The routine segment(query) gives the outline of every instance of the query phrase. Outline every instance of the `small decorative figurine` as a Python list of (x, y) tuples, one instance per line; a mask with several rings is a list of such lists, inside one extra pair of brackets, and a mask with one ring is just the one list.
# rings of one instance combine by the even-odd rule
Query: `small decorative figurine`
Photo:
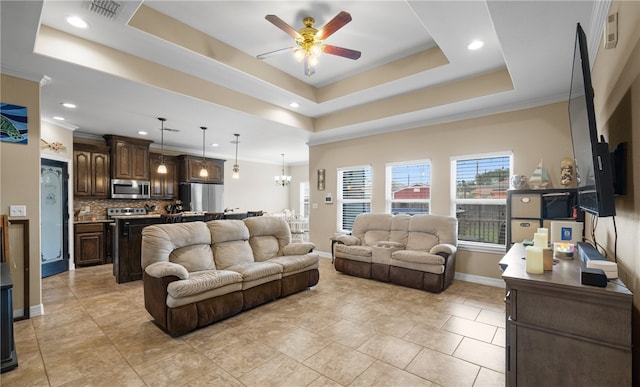
[(546, 170), (543, 166), (543, 162), (541, 160), (531, 176), (529, 180), (529, 186), (533, 189), (542, 189), (546, 188), (550, 184), (550, 180), (548, 174)]
[(574, 178), (574, 160), (566, 156), (561, 162), (561, 178), (560, 178), (562, 186), (569, 186), (573, 182)]

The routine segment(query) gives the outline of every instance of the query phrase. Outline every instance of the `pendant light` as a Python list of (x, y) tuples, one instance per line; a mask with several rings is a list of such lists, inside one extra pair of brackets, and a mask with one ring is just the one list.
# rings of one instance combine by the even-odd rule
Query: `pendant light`
[(161, 147), (160, 164), (158, 165), (157, 172), (159, 174), (167, 174), (167, 168), (165, 164), (164, 163), (164, 149), (163, 151), (164, 143), (163, 139), (164, 135), (164, 122), (167, 120), (164, 118), (160, 118), (160, 117), (157, 119), (161, 121)]
[(233, 165), (232, 174), (232, 178), (237, 179), (239, 179), (239, 169), (237, 157), (238, 152), (239, 136), (241, 136), (237, 133), (233, 135), (236, 137), (235, 143), (236, 147), (235, 154), (235, 164)]
[(284, 154), (280, 154), (282, 155), (282, 166), (281, 175), (279, 176), (275, 176), (275, 183), (280, 186), (284, 187), (289, 185), (291, 181), (291, 176), (287, 175), (285, 175), (284, 168)]
[(205, 157), (205, 139), (206, 127), (199, 127), (202, 129), (203, 137), (203, 144), (202, 163), (202, 167), (199, 173), (200, 178), (201, 177), (206, 178), (208, 177), (208, 172), (206, 168)]

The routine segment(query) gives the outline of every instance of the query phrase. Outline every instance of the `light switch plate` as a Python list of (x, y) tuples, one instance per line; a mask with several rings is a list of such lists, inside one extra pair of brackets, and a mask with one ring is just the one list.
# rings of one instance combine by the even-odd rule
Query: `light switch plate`
[(13, 217), (26, 217), (26, 205), (11, 205), (10, 208), (10, 213), (9, 215)]

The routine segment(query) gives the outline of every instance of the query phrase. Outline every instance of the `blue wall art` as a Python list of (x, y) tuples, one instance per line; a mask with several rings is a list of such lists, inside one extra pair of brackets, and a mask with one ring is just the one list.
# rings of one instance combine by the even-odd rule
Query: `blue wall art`
[(4, 103), (0, 103), (0, 141), (17, 143), (22, 144), (28, 144), (27, 110), (26, 107)]

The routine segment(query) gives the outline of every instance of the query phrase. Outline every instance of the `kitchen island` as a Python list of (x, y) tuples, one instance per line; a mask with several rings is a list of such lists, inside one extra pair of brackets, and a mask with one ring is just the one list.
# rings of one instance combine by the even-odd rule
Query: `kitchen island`
[[(149, 225), (164, 223), (160, 214), (156, 213), (142, 215), (135, 215), (113, 216), (114, 222), (109, 225), (114, 227), (112, 244), (113, 250), (113, 273), (117, 283), (124, 283), (142, 279), (141, 256), (141, 247), (142, 229)], [(204, 221), (204, 213), (193, 213), (183, 213), (182, 222)], [(246, 213), (225, 213), (225, 219), (242, 219), (248, 216)]]

